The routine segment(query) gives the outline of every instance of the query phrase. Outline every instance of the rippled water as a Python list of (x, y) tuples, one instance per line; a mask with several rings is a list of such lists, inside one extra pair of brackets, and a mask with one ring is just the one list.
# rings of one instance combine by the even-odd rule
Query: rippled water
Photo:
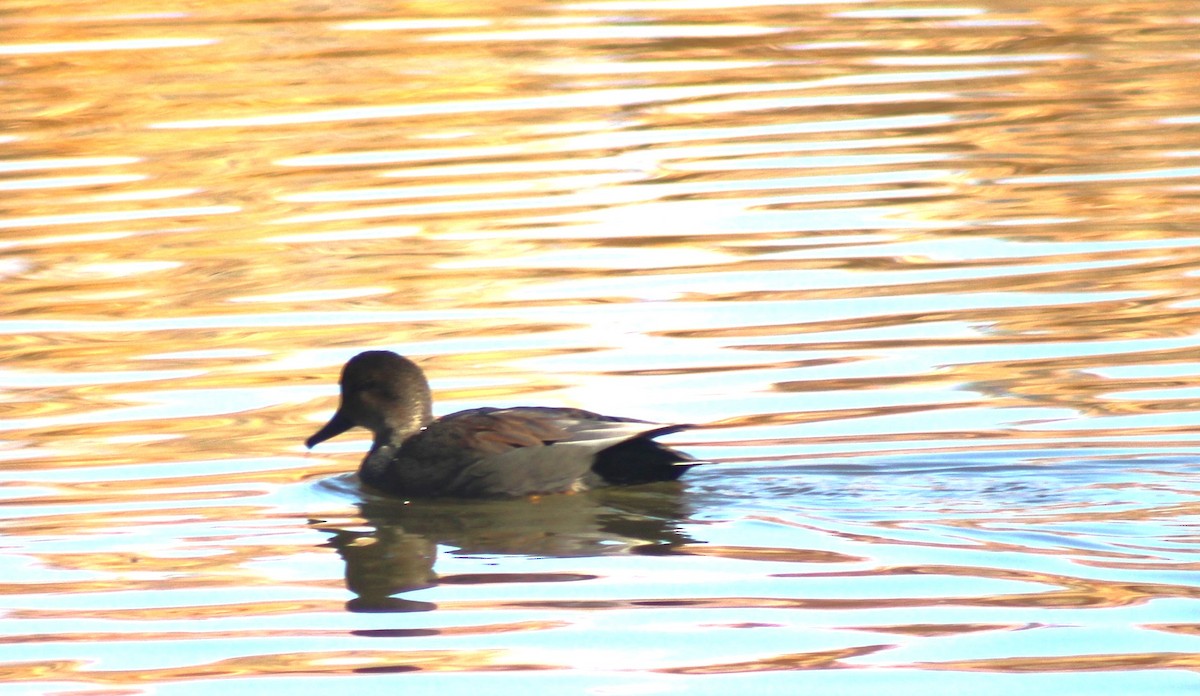
[[(1194, 690), (1200, 652), (1197, 516), (1200, 511), (1200, 108), (1196, 92), (1200, 18), (1196, 3), (935, 3), (607, 0), (571, 3), (7, 3), (0, 15), (0, 274), (5, 292), (0, 327), (2, 693), (186, 695), (248, 689), (590, 693), (1179, 693)], [(683, 484), (529, 500), (407, 503), (362, 491), (351, 474), (366, 444), (351, 437), (306, 454), (301, 444), (331, 413), (340, 363), (361, 349), (385, 347), (416, 357), (431, 376), (440, 413), (486, 404), (566, 405), (703, 426), (672, 441), (715, 464), (692, 471)]]

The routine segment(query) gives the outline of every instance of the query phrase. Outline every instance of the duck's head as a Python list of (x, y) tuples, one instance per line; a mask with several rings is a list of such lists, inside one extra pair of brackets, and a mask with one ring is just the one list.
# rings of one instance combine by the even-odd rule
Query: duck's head
[(340, 379), (341, 399), (338, 409), (327, 424), (304, 442), (310, 448), (359, 425), (372, 431), (377, 445), (399, 440), (418, 430), (432, 420), (430, 389), (421, 369), (413, 362), (393, 352), (387, 351), (368, 351), (359, 354), (349, 360), (343, 368)]

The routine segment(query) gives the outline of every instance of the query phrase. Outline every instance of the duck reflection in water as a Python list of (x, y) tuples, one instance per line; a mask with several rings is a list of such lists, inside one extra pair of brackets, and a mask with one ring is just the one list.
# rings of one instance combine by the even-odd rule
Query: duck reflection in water
[[(369, 528), (333, 529), (331, 543), (345, 560), (347, 586), (357, 597), (347, 607), (359, 611), (421, 611), (434, 606), (393, 595), (446, 582), (478, 582), (487, 578), (438, 578), (433, 568), (438, 544), (452, 546), (464, 554), (507, 554), (565, 556), (664, 552), (689, 540), (676, 530), (677, 521), (687, 517), (676, 481), (684, 471), (702, 462), (653, 440), (690, 426), (660, 424), (566, 408), (525, 407), (472, 409), (433, 419), (430, 388), (419, 366), (390, 351), (368, 351), (355, 356), (342, 368), (340, 405), (329, 422), (305, 442), (309, 448), (359, 425), (373, 432), (373, 443), (357, 474), (367, 487), (360, 508)], [(557, 573), (542, 581), (562, 581)]]
[(423, 372), (411, 361), (391, 351), (367, 351), (347, 361), (340, 378), (341, 402), (331, 420), (304, 443), (309, 448), (359, 425), (374, 434), (372, 447), (359, 468), (360, 480), (379, 491), (407, 498), (453, 497), (458, 498), (495, 498), (583, 491), (601, 486), (639, 484), (677, 480), (685, 470), (700, 463), (690, 456), (655, 442), (654, 438), (690, 427), (685, 425), (666, 425), (566, 408), (528, 407), (471, 409), (433, 419), (430, 390)]
[[(509, 575), (438, 575), (434, 569), (438, 546), (453, 547), (455, 555), (516, 555), (542, 557), (579, 557), (622, 554), (670, 554), (675, 547), (694, 541), (677, 528), (691, 514), (682, 490), (676, 485), (660, 483), (630, 488), (606, 488), (574, 495), (558, 495), (526, 499), (461, 500), (447, 499), (401, 501), (359, 489), (359, 507), (366, 524), (342, 525), (315, 520), (314, 525), (332, 534), (329, 542), (344, 559), (347, 588), (356, 595), (346, 606), (350, 611), (371, 612), (427, 611), (436, 608), (434, 604), (396, 596), (404, 592), (450, 583), (467, 584), (490, 582), (557, 582), (587, 578), (558, 573)], [(350, 492), (356, 487), (349, 476), (328, 480), (321, 485)]]

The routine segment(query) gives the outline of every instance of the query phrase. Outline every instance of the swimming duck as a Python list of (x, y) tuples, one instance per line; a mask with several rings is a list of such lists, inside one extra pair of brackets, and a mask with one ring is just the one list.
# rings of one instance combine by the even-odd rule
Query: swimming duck
[(408, 497), (507, 497), (581, 491), (599, 486), (636, 484), (674, 480), (700, 461), (656, 442), (653, 438), (691, 427), (687, 425), (671, 425), (603, 415), (579, 409), (544, 407), (480, 408), (461, 411), (433, 419), (430, 388), (422, 371), (415, 363), (393, 352), (376, 350), (361, 353), (347, 361), (340, 376), (341, 403), (329, 422), (304, 442), (309, 449), (358, 425), (373, 432), (373, 443), (358, 472), (362, 482), (385, 493)]

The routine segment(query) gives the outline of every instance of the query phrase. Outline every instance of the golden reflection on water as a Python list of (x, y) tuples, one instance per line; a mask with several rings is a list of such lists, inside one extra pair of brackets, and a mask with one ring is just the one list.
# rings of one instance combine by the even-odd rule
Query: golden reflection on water
[(278, 654), (224, 660), (208, 664), (150, 670), (89, 670), (83, 661), (36, 662), (0, 667), (0, 676), (9, 681), (32, 681), (51, 677), (103, 684), (132, 684), (287, 674), (301, 675), (424, 672), (460, 672), (519, 671), (557, 669), (552, 665), (530, 664), (509, 658), (505, 651), (491, 650), (442, 652), (430, 651), (375, 651), (361, 650), (316, 653)]
[[(579, 690), (654, 692), (703, 675), (737, 675), (736, 689), (778, 690), (771, 674), (813, 669), (837, 693), (920, 688), (986, 694), (1024, 690), (1176, 692), (1171, 670), (1195, 671), (1194, 545), (1198, 322), (1200, 119), (1193, 107), (1196, 9), (1186, 2), (1043, 5), (1003, 0), (962, 8), (932, 4), (697, 2), (287, 4), (38, 3), (10, 6), (0, 47), (6, 109), (0, 117), (1, 446), (6, 620), (0, 666), (5, 683), (164, 690), (174, 683), (268, 678), (283, 689), (297, 676), (401, 678), (405, 672), (554, 673)], [(399, 503), (363, 492), (350, 476), (361, 442), (304, 454), (300, 444), (329, 410), (340, 363), (365, 347), (394, 347), (416, 356), (432, 377), (441, 412), (486, 404), (549, 403), (708, 426), (681, 435), (684, 446), (719, 464), (694, 471), (683, 486), (529, 501)], [(1017, 683), (973, 678), (979, 673), (1022, 675)], [(169, 642), (191, 657), (155, 656)]]

